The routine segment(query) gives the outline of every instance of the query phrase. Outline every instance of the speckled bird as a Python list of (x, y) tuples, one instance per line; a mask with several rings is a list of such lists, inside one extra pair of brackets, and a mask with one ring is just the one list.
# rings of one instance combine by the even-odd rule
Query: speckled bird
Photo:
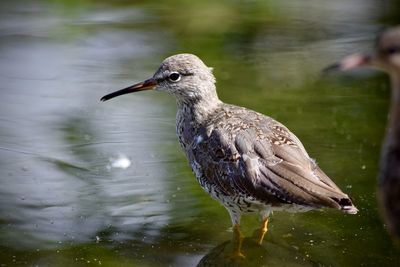
[(224, 103), (218, 98), (215, 84), (216, 80), (212, 72), (212, 68), (207, 67), (197, 56), (190, 54), (177, 54), (165, 59), (153, 77), (137, 84), (104, 96), (101, 100), (105, 101), (114, 97), (128, 93), (151, 89), (166, 92), (175, 97), (177, 102), (176, 130), (179, 142), (187, 157), (194, 173), (202, 188), (225, 207), (230, 215), (234, 232), (234, 255), (242, 257), (241, 246), (243, 237), (239, 227), (242, 213), (258, 212), (262, 218), (262, 224), (259, 231), (258, 241), (260, 245), (267, 231), (268, 217), (272, 211), (283, 211), (297, 212), (328, 207), (340, 210), (353, 215), (358, 211), (348, 196), (340, 190), (330, 178), (322, 171), (308, 154), (299, 139), (282, 124), (267, 116), (246, 108)]

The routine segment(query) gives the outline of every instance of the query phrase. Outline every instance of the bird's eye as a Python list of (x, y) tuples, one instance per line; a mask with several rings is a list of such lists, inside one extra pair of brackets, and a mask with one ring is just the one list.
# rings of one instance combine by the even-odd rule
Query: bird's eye
[(400, 47), (396, 47), (396, 46), (394, 47), (388, 47), (390, 48), (386, 49), (386, 53), (389, 55), (392, 55), (397, 53), (400, 52)]
[(173, 72), (169, 74), (168, 79), (172, 82), (176, 82), (180, 81), (181, 77), (181, 75), (177, 72)]

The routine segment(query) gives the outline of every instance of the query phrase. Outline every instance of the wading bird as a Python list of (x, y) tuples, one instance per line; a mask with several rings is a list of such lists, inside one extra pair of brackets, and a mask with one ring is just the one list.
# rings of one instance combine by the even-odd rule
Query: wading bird
[(363, 54), (359, 53), (348, 56), (339, 62), (327, 68), (326, 71), (335, 70), (351, 70), (359, 67), (366, 66), (380, 69), (385, 71), (390, 75), (391, 85), (391, 102), (389, 114), (389, 119), (385, 139), (382, 148), (380, 163), (380, 171), (378, 181), (378, 196), (382, 209), (384, 218), (387, 224), (389, 230), (396, 239), (400, 241), (400, 25), (383, 32), (377, 39), (374, 51), (368, 54)]
[(243, 237), (239, 229), (241, 214), (251, 212), (259, 212), (263, 221), (259, 232), (258, 241), (260, 245), (267, 230), (268, 217), (271, 211), (280, 210), (296, 212), (327, 207), (337, 209), (352, 215), (358, 211), (348, 196), (340, 190), (309, 156), (299, 139), (282, 124), (267, 116), (245, 108), (223, 103), (217, 96), (214, 76), (211, 68), (207, 67), (197, 56), (190, 54), (178, 54), (165, 59), (152, 78), (105, 96), (100, 100), (104, 101), (123, 94), (151, 89), (167, 92), (176, 98), (178, 109), (176, 119), (177, 136), (195, 175), (202, 188), (225, 207), (230, 215), (233, 227), (234, 256), (242, 257), (241, 248)]

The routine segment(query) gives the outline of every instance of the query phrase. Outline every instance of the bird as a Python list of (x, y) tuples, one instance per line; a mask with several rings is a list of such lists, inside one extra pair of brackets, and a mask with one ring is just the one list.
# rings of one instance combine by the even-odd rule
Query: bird
[(329, 207), (352, 215), (358, 211), (347, 194), (343, 193), (335, 183), (320, 169), (315, 160), (309, 156), (301, 142), (287, 127), (270, 117), (246, 108), (225, 103), (220, 100), (217, 94), (213, 69), (209, 67), (196, 55), (184, 53), (167, 57), (151, 78), (102, 97), (101, 102), (124, 94), (151, 89), (166, 92), (176, 98), (177, 107), (176, 131), (179, 142), (201, 187), (213, 198), (221, 203), (227, 210), (231, 218), (233, 233), (233, 246), (232, 257), (245, 258), (241, 251), (242, 241), (244, 237), (240, 230), (241, 216), (246, 213), (260, 213), (262, 220), (261, 227), (259, 228), (257, 242), (261, 245), (268, 228), (268, 220), (271, 212), (282, 210), (292, 212), (298, 212)]
[(396, 26), (385, 30), (377, 37), (373, 51), (366, 53), (356, 53), (345, 57), (340, 61), (326, 68), (326, 71), (340, 70), (345, 71), (352, 70), (359, 67), (370, 67), (382, 70), (389, 74), (391, 83), (391, 100), (386, 133), (382, 147), (381, 152), (378, 180), (378, 198), (382, 212), (383, 217), (389, 231), (395, 240), (400, 241), (400, 26)]

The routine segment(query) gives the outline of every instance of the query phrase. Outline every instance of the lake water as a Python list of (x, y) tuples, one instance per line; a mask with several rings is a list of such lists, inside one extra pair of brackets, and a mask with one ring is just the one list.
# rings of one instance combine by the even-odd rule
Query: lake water
[[(2, 1), (0, 5), (0, 266), (224, 266), (394, 266), (400, 266), (400, 250), (393, 245), (380, 218), (376, 200), (376, 181), (380, 148), (385, 129), (390, 91), (387, 77), (379, 72), (363, 70), (346, 74), (322, 75), (320, 70), (349, 53), (371, 49), (377, 33), (383, 28), (400, 22), (398, 1), (355, 0), (257, 1), (161, 1), (157, 3), (118, 1), (36, 1)], [(223, 207), (208, 196), (198, 185), (180, 148), (175, 135), (175, 101), (167, 95), (155, 92), (142, 92), (103, 103), (99, 101), (101, 96), (150, 77), (165, 57), (182, 52), (196, 53), (208, 65), (214, 67), (219, 95), (223, 101), (257, 110), (282, 122), (300, 138), (310, 154), (336, 183), (353, 198), (360, 211), (357, 215), (347, 215), (333, 210), (315, 211), (299, 214), (274, 212), (264, 244), (257, 247), (247, 238), (244, 246), (245, 260), (241, 262), (226, 261), (219, 255), (228, 245), (232, 234), (229, 216)], [(255, 216), (244, 216), (242, 226), (245, 236), (250, 237), (261, 221)]]

